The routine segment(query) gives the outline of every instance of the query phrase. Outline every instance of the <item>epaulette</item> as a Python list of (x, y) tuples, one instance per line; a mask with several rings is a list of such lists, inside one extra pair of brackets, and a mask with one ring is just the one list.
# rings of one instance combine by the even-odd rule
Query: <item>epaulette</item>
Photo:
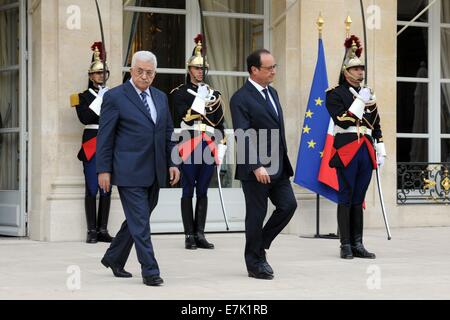
[(337, 86), (338, 88), (338, 85), (334, 85), (336, 86), (330, 87), (328, 89), (327, 88), (325, 92), (328, 92), (334, 90)]
[(75, 107), (79, 105), (80, 103), (79, 94), (72, 94), (70, 97), (70, 101), (71, 107)]
[(180, 84), (179, 86), (171, 90), (169, 94), (171, 94), (175, 91), (180, 89), (184, 84)]

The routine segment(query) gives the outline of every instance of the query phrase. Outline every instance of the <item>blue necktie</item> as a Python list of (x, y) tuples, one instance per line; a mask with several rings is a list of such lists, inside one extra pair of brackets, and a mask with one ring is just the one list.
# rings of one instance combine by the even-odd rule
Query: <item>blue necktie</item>
[(144, 104), (144, 105), (149, 113), (154, 123), (156, 123), (156, 110), (153, 110), (149, 105), (147, 99), (147, 93), (145, 92), (141, 92), (141, 97)]
[(264, 89), (262, 90), (265, 96), (266, 101), (269, 107), (273, 109), (278, 117), (278, 111), (277, 109), (272, 103), (268, 93), (268, 89)]

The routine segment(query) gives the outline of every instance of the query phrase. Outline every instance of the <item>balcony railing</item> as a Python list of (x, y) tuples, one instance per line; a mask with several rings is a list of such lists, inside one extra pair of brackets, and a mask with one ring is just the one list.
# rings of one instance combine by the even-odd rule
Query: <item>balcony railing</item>
[(397, 168), (397, 203), (401, 205), (413, 204), (450, 205), (450, 175), (449, 171), (450, 167), (450, 163), (415, 163), (409, 162), (407, 163), (398, 163)]

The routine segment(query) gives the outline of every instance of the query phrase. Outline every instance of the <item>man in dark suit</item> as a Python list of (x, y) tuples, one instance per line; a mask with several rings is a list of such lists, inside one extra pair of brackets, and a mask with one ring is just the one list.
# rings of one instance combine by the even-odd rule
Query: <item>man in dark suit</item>
[[(288, 158), (283, 115), (277, 92), (269, 85), (274, 79), (276, 72), (275, 58), (264, 48), (251, 54), (247, 59), (247, 66), (250, 77), (243, 87), (236, 92), (231, 99), (230, 105), (237, 143), (237, 158), (236, 179), (241, 181), (246, 203), (246, 219), (245, 224), (246, 236), (245, 259), (249, 276), (260, 279), (274, 279), (273, 270), (267, 261), (265, 250), (270, 248), (271, 243), (289, 222), (296, 210), (297, 204), (289, 178), (293, 175), (293, 170)], [(263, 227), (268, 207), (269, 198), (276, 208), (271, 217)]]
[(149, 218), (158, 201), (159, 188), (166, 184), (168, 170), (172, 187), (178, 182), (180, 175), (179, 170), (173, 162), (171, 156), (175, 144), (172, 140), (173, 124), (169, 111), (167, 96), (162, 92), (150, 86), (155, 78), (157, 65), (156, 57), (149, 51), (139, 51), (133, 56), (130, 81), (108, 91), (104, 96), (100, 119), (100, 126), (97, 138), (97, 169), (100, 187), (108, 192), (111, 185), (117, 185), (126, 218), (102, 260), (102, 264), (111, 269), (116, 277), (131, 277), (132, 275), (123, 269), (134, 242), (141, 267), (144, 285), (157, 286), (163, 283), (151, 242)]

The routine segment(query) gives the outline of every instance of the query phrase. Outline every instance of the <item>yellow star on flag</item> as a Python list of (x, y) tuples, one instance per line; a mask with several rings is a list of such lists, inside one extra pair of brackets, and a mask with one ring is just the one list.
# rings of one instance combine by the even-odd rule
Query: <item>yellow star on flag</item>
[(310, 148), (314, 149), (316, 144), (318, 143), (314, 142), (314, 140), (312, 140), (308, 142), (308, 148)]
[(315, 100), (316, 106), (322, 106), (323, 100), (321, 100), (320, 96), (319, 98)]
[(307, 124), (303, 129), (303, 133), (305, 133), (309, 134), (311, 130), (311, 129)]
[(320, 157), (323, 158), (324, 152), (320, 152)]
[(312, 117), (314, 113), (312, 112), (310, 111), (312, 110), (308, 110), (306, 113), (306, 118), (312, 118)]

